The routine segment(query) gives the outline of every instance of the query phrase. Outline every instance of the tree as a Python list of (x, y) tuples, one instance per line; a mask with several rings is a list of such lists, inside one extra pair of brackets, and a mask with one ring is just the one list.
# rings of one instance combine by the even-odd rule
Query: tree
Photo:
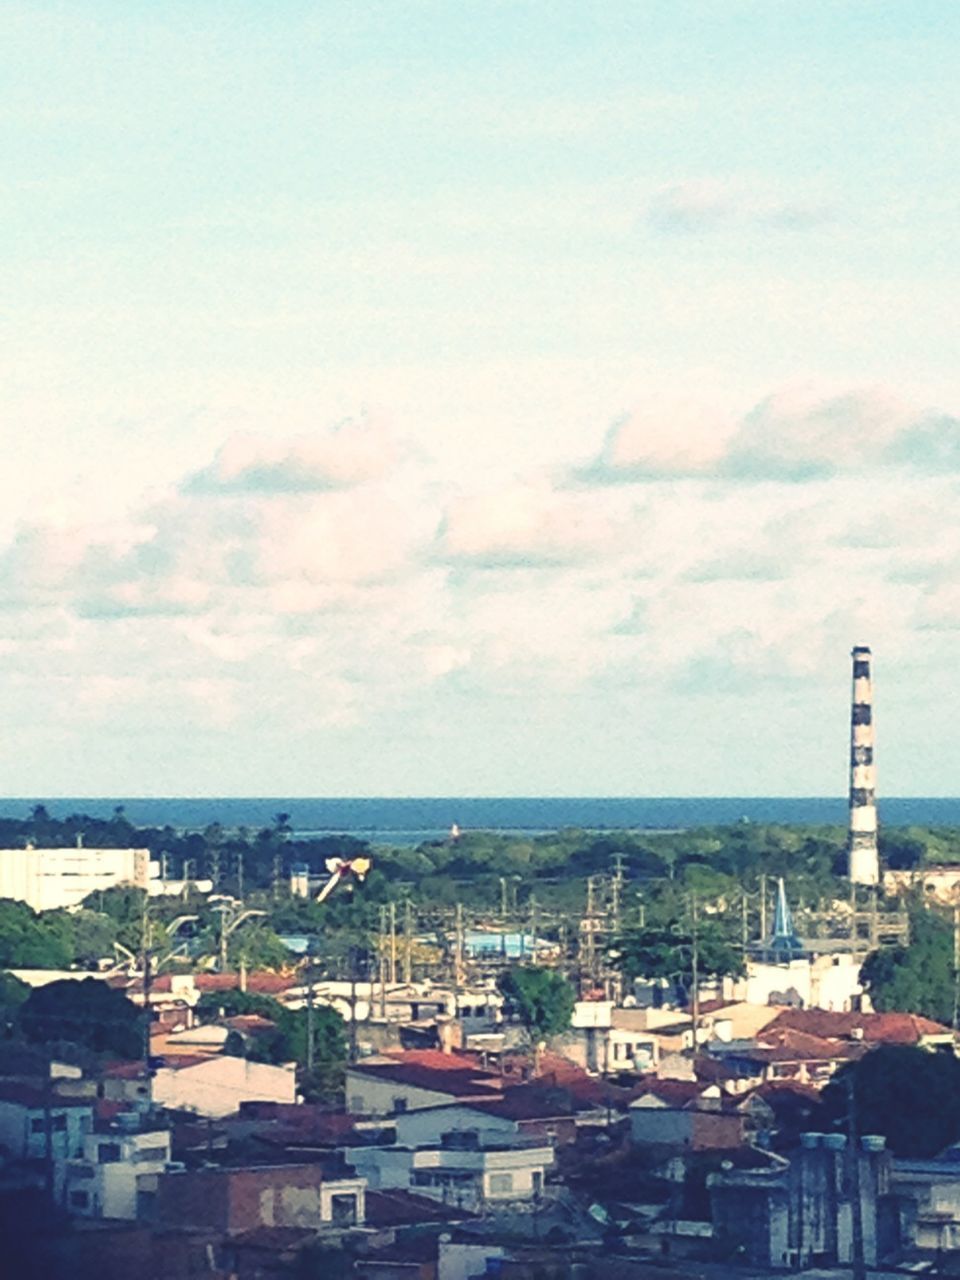
[(8, 1037), (14, 1032), (17, 1022), (20, 1009), (30, 994), (30, 987), (11, 974), (0, 972), (0, 1037)]
[(20, 1008), (19, 1023), (27, 1039), (37, 1043), (67, 1041), (84, 1046), (96, 1052), (122, 1058), (138, 1058), (143, 1052), (143, 1013), (124, 996), (101, 980), (88, 978), (80, 980), (59, 980), (33, 990)]
[(69, 943), (63, 929), (55, 922), (46, 921), (23, 902), (0, 898), (0, 968), (67, 968), (72, 958)]
[(738, 976), (744, 972), (742, 956), (728, 938), (722, 925), (710, 918), (697, 922), (695, 937), (692, 929), (688, 931), (679, 925), (628, 930), (615, 941), (610, 953), (611, 960), (628, 978), (665, 979), (673, 982), (684, 1000), (688, 999), (694, 985), (694, 964), (698, 982), (707, 977)]
[(859, 1134), (882, 1134), (895, 1155), (908, 1158), (923, 1158), (935, 1155), (960, 1137), (960, 1061), (953, 1054), (902, 1046), (883, 1046), (841, 1068), (821, 1093), (825, 1119), (839, 1129), (846, 1128), (852, 1089)]
[(543, 1044), (569, 1027), (576, 1000), (576, 994), (570, 983), (560, 974), (555, 971), (534, 966), (514, 966), (504, 971), (498, 981), (499, 989), (521, 1020), (533, 1045), (537, 1069)]
[(881, 1012), (894, 1011), (913, 1012), (946, 1023), (952, 1022), (957, 981), (954, 965), (954, 947), (952, 931), (947, 923), (929, 910), (921, 909), (911, 913), (911, 945), (883, 948), (870, 954), (861, 968), (861, 981), (875, 1009)]
[[(198, 1014), (207, 1021), (244, 1014), (256, 1014), (274, 1023), (274, 1030), (260, 1033), (250, 1039), (243, 1056), (251, 1060), (277, 1064), (295, 1061), (301, 1069), (300, 1090), (309, 1101), (328, 1097), (342, 1087), (343, 1071), (347, 1056), (347, 1043), (343, 1019), (334, 1009), (325, 1005), (315, 1005), (311, 1018), (306, 1009), (289, 1009), (272, 998), (234, 989), (202, 996), (198, 1006)], [(308, 1073), (308, 1029), (312, 1021), (313, 1035), (313, 1069)]]

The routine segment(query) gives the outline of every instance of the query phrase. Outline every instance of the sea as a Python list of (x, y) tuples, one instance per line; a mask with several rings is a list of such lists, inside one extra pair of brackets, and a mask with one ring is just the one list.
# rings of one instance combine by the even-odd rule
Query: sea
[[(136, 826), (199, 830), (216, 821), (226, 828), (244, 827), (254, 831), (271, 824), (278, 813), (285, 813), (296, 836), (347, 833), (374, 844), (413, 847), (425, 841), (445, 839), (454, 823), (463, 831), (482, 830), (532, 835), (573, 828), (595, 831), (664, 831), (738, 822), (833, 825), (847, 823), (846, 797), (408, 797), (400, 798), (164, 797), (37, 797), (0, 798), (0, 816), (27, 817), (35, 804), (44, 804), (52, 817), (60, 818), (79, 813), (108, 819), (120, 805), (127, 819)], [(960, 798), (900, 797), (880, 800), (880, 819), (887, 826), (960, 826)]]

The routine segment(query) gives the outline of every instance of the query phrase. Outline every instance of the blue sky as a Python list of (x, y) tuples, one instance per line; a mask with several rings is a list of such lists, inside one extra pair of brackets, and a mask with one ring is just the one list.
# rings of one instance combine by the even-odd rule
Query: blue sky
[(754, 0), (575, 3), (99, 3), (6, 4), (0, 17), (2, 435), (6, 464), (0, 471), (0, 788), (6, 794), (813, 794), (844, 790), (849, 647), (866, 641), (875, 648), (882, 790), (906, 795), (956, 792), (953, 668), (959, 628), (960, 388), (956, 362), (960, 11), (955, 4)]

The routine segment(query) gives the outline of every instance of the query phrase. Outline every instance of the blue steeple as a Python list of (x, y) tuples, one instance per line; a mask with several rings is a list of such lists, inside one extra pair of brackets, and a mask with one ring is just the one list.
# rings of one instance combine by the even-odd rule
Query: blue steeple
[(772, 936), (769, 945), (771, 951), (780, 955), (801, 953), (804, 949), (802, 944), (795, 931), (785, 889), (784, 881), (781, 876), (778, 881), (778, 885)]

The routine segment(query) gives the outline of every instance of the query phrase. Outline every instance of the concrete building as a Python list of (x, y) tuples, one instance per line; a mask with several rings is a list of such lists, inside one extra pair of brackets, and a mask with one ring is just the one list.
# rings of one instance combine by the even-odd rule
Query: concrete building
[(877, 825), (874, 723), (870, 648), (866, 646), (856, 646), (852, 651), (853, 675), (851, 718), (849, 815), (849, 876), (854, 885), (877, 886), (879, 879), (879, 857), (877, 843)]
[(859, 1198), (865, 1264), (874, 1267), (884, 1251), (878, 1232), (878, 1218), (883, 1214), (890, 1189), (891, 1160), (882, 1138), (864, 1137), (853, 1161), (844, 1134), (804, 1134), (803, 1144), (791, 1160), (771, 1156), (753, 1168), (724, 1170), (708, 1176), (715, 1239), (734, 1252), (738, 1260), (758, 1267), (789, 1268), (849, 1266), (853, 1259), (854, 1235), (854, 1199)]
[(726, 1107), (718, 1086), (706, 1086), (684, 1081), (661, 1081), (631, 1103), (629, 1108), (632, 1144), (636, 1146), (673, 1146), (693, 1151), (736, 1148), (744, 1143), (746, 1132), (746, 1117), (740, 1112)]
[(131, 885), (147, 890), (150, 873), (150, 855), (147, 849), (103, 849), (80, 847), (41, 849), (28, 846), (22, 849), (0, 849), (0, 897), (24, 902), (37, 912), (78, 906), (89, 894), (119, 885)]
[(153, 1078), (152, 1093), (155, 1104), (174, 1110), (187, 1110), (203, 1116), (215, 1118), (231, 1114), (239, 1109), (241, 1102), (249, 1100), (289, 1103), (296, 1102), (296, 1069), (293, 1063), (281, 1066), (254, 1062), (226, 1055), (197, 1059), (184, 1058), (183, 1065), (166, 1065), (157, 1069)]
[(170, 1171), (158, 1179), (158, 1216), (161, 1223), (179, 1227), (211, 1228), (224, 1233), (248, 1232), (259, 1228), (294, 1227), (317, 1231), (326, 1228), (347, 1228), (364, 1224), (366, 1184), (362, 1178), (330, 1177), (321, 1163), (206, 1169), (195, 1171)]
[(455, 1129), (442, 1133), (438, 1142), (423, 1142), (415, 1146), (382, 1146), (350, 1147), (347, 1152), (347, 1159), (374, 1190), (393, 1189), (408, 1191), (474, 1212), (498, 1203), (534, 1200), (542, 1194), (547, 1171), (554, 1166), (553, 1145), (542, 1140), (525, 1139), (484, 1124), (483, 1128)]
[(81, 1155), (86, 1137), (93, 1127), (94, 1105), (91, 1099), (57, 1097), (51, 1090), (48, 1095), (42, 1090), (18, 1083), (0, 1081), (0, 1145), (11, 1159), (28, 1163), (47, 1171), (56, 1202), (62, 1202), (66, 1161)]
[(351, 1065), (346, 1071), (346, 1100), (348, 1112), (354, 1115), (387, 1116), (422, 1108), (451, 1105), (462, 1102), (490, 1100), (502, 1096), (501, 1078), (475, 1065), (469, 1060), (458, 1055), (429, 1050), (407, 1052), (395, 1058), (384, 1057)]
[(86, 1135), (81, 1157), (66, 1164), (64, 1205), (70, 1214), (81, 1217), (131, 1220), (139, 1218), (152, 1219), (155, 1212), (158, 1176), (165, 1172), (170, 1161), (170, 1134), (168, 1130), (142, 1126), (141, 1117), (135, 1113), (118, 1116), (111, 1128)]

